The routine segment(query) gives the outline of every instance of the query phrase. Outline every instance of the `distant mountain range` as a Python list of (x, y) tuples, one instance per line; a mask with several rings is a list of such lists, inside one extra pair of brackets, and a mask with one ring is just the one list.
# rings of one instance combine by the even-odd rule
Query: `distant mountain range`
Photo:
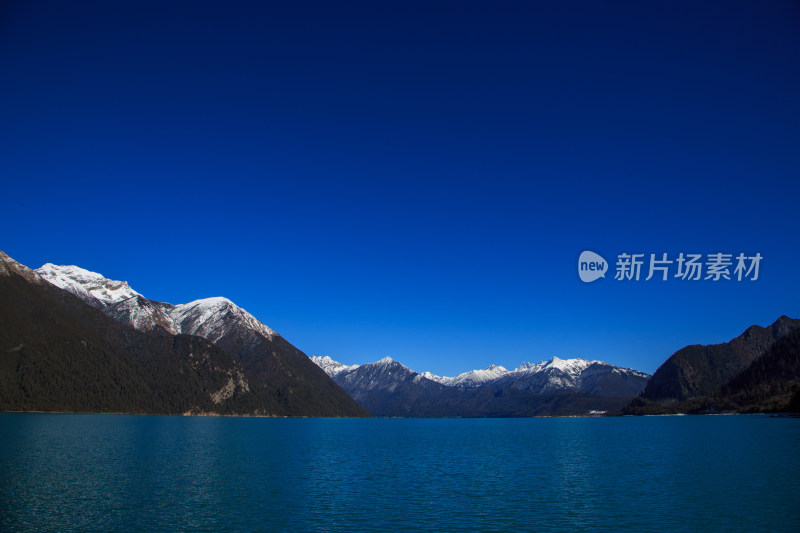
[(310, 358), (228, 298), (214, 297), (177, 305), (147, 299), (127, 284), (78, 267), (47, 264), (34, 271), (0, 252), (0, 410), (37, 410), (95, 412), (241, 414), (277, 416), (329, 416), (476, 417), (578, 415), (604, 412), (634, 414), (800, 411), (800, 320), (782, 316), (769, 327), (752, 326), (726, 344), (686, 346), (667, 359), (653, 376), (598, 361), (553, 358), (539, 363), (524, 363), (512, 371), (496, 365), (450, 377), (415, 372), (389, 357), (363, 365), (344, 365), (328, 357)]
[(653, 376), (597, 361), (553, 358), (541, 363), (524, 363), (512, 371), (496, 365), (450, 377), (437, 376), (428, 372), (418, 373), (389, 358), (363, 365), (344, 365), (327, 357), (312, 357), (314, 361), (358, 402), (377, 416), (513, 416), (574, 415), (605, 411), (610, 413), (645, 414), (744, 412), (800, 412), (800, 320), (781, 316), (769, 327), (751, 326), (730, 342), (714, 345), (691, 345), (677, 351), (662, 364)]
[(662, 364), (650, 380), (642, 393), (623, 411), (627, 414), (650, 414), (771, 411), (800, 411), (800, 363), (797, 359), (800, 320), (782, 316), (766, 328), (755, 325), (748, 328), (739, 336), (726, 343), (711, 345), (691, 345), (677, 351)]
[(387, 357), (376, 362), (363, 365), (344, 365), (326, 356), (311, 358), (358, 402), (376, 416), (452, 416), (528, 416), (581, 414), (619, 409), (643, 389), (649, 376), (641, 372), (613, 366), (603, 362), (580, 359), (563, 360), (555, 357), (545, 362), (534, 364), (524, 363), (512, 372), (494, 364), (483, 370), (473, 370), (454, 377), (442, 377), (427, 373), (420, 374)]
[(276, 416), (370, 416), (298, 349), (226, 298), (209, 298), (178, 306), (146, 299), (123, 282), (113, 280), (74, 266), (45, 265), (35, 272), (0, 252), (0, 393), (0, 409), (120, 412), (252, 414)]

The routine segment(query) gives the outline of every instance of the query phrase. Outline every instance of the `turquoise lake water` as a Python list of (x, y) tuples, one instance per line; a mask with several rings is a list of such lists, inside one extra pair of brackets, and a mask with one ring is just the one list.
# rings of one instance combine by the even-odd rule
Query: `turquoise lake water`
[(800, 419), (748, 416), (500, 419), (390, 419), (356, 420), (174, 417), (110, 415), (0, 414), (0, 531), (408, 531), (800, 531)]

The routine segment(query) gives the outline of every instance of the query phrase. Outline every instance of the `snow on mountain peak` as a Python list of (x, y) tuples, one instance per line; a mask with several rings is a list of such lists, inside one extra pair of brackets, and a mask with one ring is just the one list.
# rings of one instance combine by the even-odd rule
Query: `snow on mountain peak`
[(513, 372), (537, 372), (543, 368), (545, 363), (536, 363), (522, 362)]
[[(162, 326), (170, 332), (202, 336), (214, 343), (226, 332), (226, 320), (232, 318), (242, 323), (249, 329), (271, 339), (276, 333), (249, 313), (224, 297), (210, 297), (175, 306), (158, 303), (159, 309), (155, 310), (146, 305), (135, 304), (126, 310), (129, 316), (124, 321), (140, 329), (148, 329), (147, 325), (153, 322)], [(36, 271), (47, 281), (74, 294), (86, 302), (108, 313), (114, 313), (114, 309), (119, 309), (119, 304), (137, 296), (144, 298), (130, 287), (127, 282), (110, 280), (99, 274), (73, 265), (63, 266), (47, 263)]]
[(473, 387), (490, 382), (508, 373), (507, 369), (501, 366), (493, 364), (484, 369), (477, 369), (466, 372), (453, 377), (439, 376), (426, 372), (423, 375), (427, 378), (437, 382), (448, 386), (461, 387)]
[(223, 297), (211, 297), (197, 300), (189, 303), (199, 306), (206, 307), (215, 307), (236, 306), (233, 302), (227, 298)]
[(224, 334), (225, 329), (224, 324), (226, 319), (232, 317), (244, 322), (247, 327), (271, 339), (276, 333), (245, 310), (239, 307), (230, 300), (224, 297), (210, 297), (175, 306), (171, 314), (183, 333), (201, 336), (215, 342)]
[[(538, 363), (524, 363), (511, 372), (499, 365), (490, 365), (484, 369), (472, 370), (453, 377), (439, 376), (427, 371), (418, 373), (389, 357), (361, 365), (346, 366), (327, 357), (311, 357), (313, 361), (346, 390), (359, 390), (359, 394), (379, 390), (385, 393), (391, 393), (401, 386), (406, 387), (410, 381), (421, 384), (429, 380), (448, 387), (459, 388), (469, 388), (490, 387), (499, 390), (509, 387), (541, 394), (568, 390), (593, 394), (618, 396), (627, 394), (636, 395), (638, 384), (643, 386), (649, 376), (598, 362), (579, 358), (563, 359), (557, 357)], [(619, 377), (607, 378), (615, 373)]]
[(557, 357), (554, 357), (542, 365), (542, 369), (557, 369), (564, 372), (570, 373), (581, 372), (595, 362), (579, 358), (567, 359), (561, 359)]
[(548, 374), (554, 370), (567, 375), (572, 379), (576, 379), (583, 371), (596, 362), (578, 358), (570, 359), (562, 359), (558, 357), (554, 357), (549, 360), (537, 363), (523, 363), (513, 371), (509, 371), (504, 367), (493, 364), (484, 369), (468, 371), (453, 377), (440, 376), (427, 372), (421, 373), (424, 377), (447, 386), (469, 388), (498, 383), (502, 380), (513, 382), (520, 379), (531, 379), (535, 376), (543, 373)]
[(72, 265), (55, 265), (51, 263), (47, 263), (35, 271), (52, 284), (62, 289), (68, 290), (85, 301), (96, 306), (96, 302), (104, 306), (115, 304), (140, 295), (129, 286), (127, 282), (111, 280), (97, 273)]
[(407, 370), (413, 373), (413, 371), (401, 363), (388, 356), (387, 356), (375, 362), (363, 365), (363, 366), (375, 368), (380, 369), (389, 369), (391, 370), (399, 367)]
[(589, 361), (581, 358), (563, 359), (555, 356), (548, 360), (537, 363), (532, 363), (524, 362), (513, 372), (523, 372), (534, 373), (546, 370), (553, 369), (568, 373), (579, 373), (598, 361)]
[(74, 265), (56, 265), (52, 263), (47, 263), (38, 269), (37, 269), (40, 273), (73, 280), (76, 281), (101, 281), (106, 279), (105, 277), (98, 273), (90, 271)]
[(360, 365), (344, 365), (344, 364), (334, 360), (328, 356), (313, 356), (309, 358), (331, 377), (332, 377), (341, 373), (356, 369)]

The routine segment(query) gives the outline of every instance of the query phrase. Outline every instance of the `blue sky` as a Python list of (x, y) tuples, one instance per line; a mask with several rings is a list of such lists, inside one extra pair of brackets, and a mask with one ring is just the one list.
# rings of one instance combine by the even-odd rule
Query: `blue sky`
[[(232, 299), (310, 355), (327, 355), (347, 363), (365, 363), (389, 355), (414, 369), (448, 375), (494, 363), (508, 367), (558, 356), (597, 359), (650, 372), (684, 344), (725, 342), (752, 324), (768, 325), (782, 314), (799, 317), (800, 69), (800, 8), (796, 2), (349, 2), (346, 6), (306, 2), (10, 2), (0, 6), (0, 167), (0, 249), (34, 269), (44, 263), (73, 264), (125, 281), (148, 298), (177, 303), (221, 294)], [(593, 250), (613, 263), (618, 253), (760, 253), (764, 258), (757, 282), (615, 281), (611, 276), (586, 285), (577, 276), (577, 258), (582, 250)]]

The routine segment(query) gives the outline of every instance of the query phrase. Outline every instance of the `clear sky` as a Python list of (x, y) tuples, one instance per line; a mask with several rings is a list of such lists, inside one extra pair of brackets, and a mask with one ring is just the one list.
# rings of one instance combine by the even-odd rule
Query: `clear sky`
[[(288, 2), (15, 1), (0, 2), (0, 249), (27, 265), (74, 264), (125, 281), (150, 299), (179, 303), (210, 296), (228, 296), (308, 354), (329, 356), (346, 363), (366, 363), (389, 355), (416, 370), (449, 375), (495, 363), (509, 368), (553, 357), (586, 357), (650, 372), (684, 344), (726, 342), (752, 324), (768, 325), (782, 314), (800, 318), (800, 203), (800, 5), (791, 1), (547, 2)], [(618, 253), (649, 253), (762, 254), (758, 281), (685, 281), (615, 281), (612, 274)], [(607, 278), (583, 284), (576, 263), (583, 250), (595, 251), (613, 264)]]

